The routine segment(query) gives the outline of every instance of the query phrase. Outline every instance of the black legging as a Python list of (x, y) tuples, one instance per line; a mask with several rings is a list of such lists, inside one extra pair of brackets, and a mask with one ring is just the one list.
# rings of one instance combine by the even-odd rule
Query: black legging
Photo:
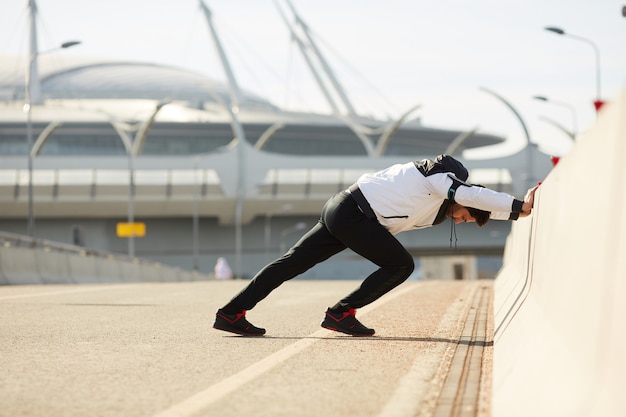
[(374, 301), (406, 280), (415, 268), (413, 258), (394, 236), (375, 220), (368, 220), (361, 211), (353, 198), (347, 192), (341, 192), (329, 199), (323, 208), (320, 220), (285, 254), (260, 270), (247, 287), (238, 294), (223, 308), (225, 312), (233, 313), (251, 309), (285, 281), (291, 279), (348, 247), (358, 254), (371, 261), (380, 267), (363, 281), (360, 287), (340, 301), (341, 308), (360, 308)]

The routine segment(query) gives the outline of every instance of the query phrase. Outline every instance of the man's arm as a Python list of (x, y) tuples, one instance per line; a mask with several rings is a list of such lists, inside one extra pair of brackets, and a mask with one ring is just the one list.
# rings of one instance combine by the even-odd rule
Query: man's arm
[(516, 220), (520, 218), (526, 217), (530, 215), (534, 206), (534, 195), (538, 187), (538, 185), (528, 190), (523, 201), (515, 199), (513, 201), (512, 206), (510, 211), (492, 211), (490, 217), (491, 219), (498, 220)]
[[(534, 196), (537, 186), (529, 189), (523, 201), (503, 192), (499, 192), (483, 187), (470, 184), (465, 184), (457, 188), (454, 201), (466, 207), (471, 207), (490, 212), (490, 218), (496, 220), (516, 220), (520, 217), (525, 217), (531, 214), (534, 202)], [(447, 191), (452, 184), (452, 179), (446, 174), (434, 174), (428, 178), (442, 196), (447, 196)]]

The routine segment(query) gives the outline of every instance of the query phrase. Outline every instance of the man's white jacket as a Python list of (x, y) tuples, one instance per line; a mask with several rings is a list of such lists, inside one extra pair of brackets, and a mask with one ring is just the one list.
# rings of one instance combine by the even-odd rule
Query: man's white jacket
[[(439, 173), (425, 176), (418, 170), (413, 162), (398, 164), (378, 172), (363, 174), (356, 183), (376, 215), (378, 221), (393, 234), (409, 230), (432, 227), (441, 206), (448, 197), (448, 191), (453, 183), (450, 173)], [(521, 201), (506, 193), (498, 192), (486, 188), (464, 184), (457, 188), (454, 201), (466, 207), (471, 207), (491, 212), (490, 218), (500, 220), (517, 219), (517, 215), (521, 210)]]

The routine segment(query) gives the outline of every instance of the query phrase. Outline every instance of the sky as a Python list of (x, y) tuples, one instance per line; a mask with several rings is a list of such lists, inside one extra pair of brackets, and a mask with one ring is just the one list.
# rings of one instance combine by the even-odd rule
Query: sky
[[(359, 114), (395, 119), (415, 106), (421, 106), (410, 115), (429, 127), (479, 131), (506, 137), (508, 150), (522, 147), (526, 139), (521, 123), (510, 109), (492, 93), (504, 98), (519, 113), (528, 129), (530, 138), (548, 154), (565, 155), (573, 142), (556, 124), (582, 134), (594, 125), (597, 117), (592, 102), (597, 98), (595, 45), (599, 50), (601, 99), (611, 102), (626, 86), (626, 17), (621, 16), (625, 0), (292, 0), (293, 6), (312, 31), (319, 46)], [(157, 63), (188, 69), (218, 80), (226, 80), (198, 0), (118, 0), (96, 1), (72, 0), (38, 0), (38, 40), (40, 50), (52, 49), (68, 40), (81, 40), (81, 45), (49, 54), (49, 59), (59, 60), (84, 57)], [(283, 109), (330, 112), (277, 8), (277, 3), (292, 23), (293, 19), (285, 0), (205, 0), (241, 88), (266, 98)], [(27, 0), (4, 0), (0, 6), (0, 57), (28, 53), (28, 29)], [(548, 26), (560, 27), (570, 36), (560, 36), (543, 29)], [(549, 102), (534, 100), (537, 94), (549, 98)], [(13, 60), (2, 58), (0, 65), (12, 65)]]

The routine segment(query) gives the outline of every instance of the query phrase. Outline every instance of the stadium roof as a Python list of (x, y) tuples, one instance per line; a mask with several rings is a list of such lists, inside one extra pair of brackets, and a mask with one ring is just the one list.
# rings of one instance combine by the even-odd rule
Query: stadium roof
[[(125, 61), (79, 60), (60, 65), (55, 61), (44, 60), (42, 56), (39, 69), (43, 99), (123, 99), (184, 100), (197, 105), (206, 102), (215, 102), (219, 100), (229, 101), (228, 87), (223, 83), (197, 73), (185, 69), (157, 64)], [(5, 65), (0, 65), (0, 99), (5, 101), (24, 100), (25, 84), (23, 59), (16, 58), (13, 66), (8, 65), (10, 59), (4, 58)], [(269, 110), (276, 110), (275, 106), (268, 101), (250, 92), (244, 92), (244, 106)]]
[[(328, 115), (283, 111), (265, 99), (247, 91), (242, 90), (235, 121), (228, 87), (222, 82), (185, 69), (151, 63), (107, 61), (82, 58), (62, 61), (42, 59), (39, 63), (40, 88), (43, 105), (38, 105), (32, 115), (36, 137), (43, 134), (47, 126), (60, 123), (64, 124), (51, 134), (47, 144), (57, 142), (55, 146), (42, 148), (42, 154), (72, 154), (78, 149), (92, 149), (87, 152), (124, 153), (112, 127), (135, 132), (141, 124), (149, 121), (150, 137), (145, 143), (156, 146), (154, 152), (189, 154), (212, 151), (229, 144), (236, 134), (231, 129), (236, 123), (241, 123), (245, 138), (251, 145), (266, 151), (296, 155), (435, 155), (446, 152), (466, 134), (455, 151), (500, 143), (503, 138), (488, 134), (431, 128), (422, 125), (419, 119), (410, 120), (384, 121), (357, 116)], [(3, 59), (0, 68), (0, 100), (5, 103), (0, 119), (5, 126), (4, 135), (0, 135), (0, 154), (16, 154), (24, 151), (19, 131), (25, 117), (22, 109), (25, 93), (24, 58), (11, 67), (9, 59)], [(108, 146), (96, 145), (96, 135), (100, 144), (105, 136)], [(108, 128), (100, 126), (98, 134), (93, 132), (103, 123), (114, 125)], [(91, 128), (84, 123), (95, 123)]]

